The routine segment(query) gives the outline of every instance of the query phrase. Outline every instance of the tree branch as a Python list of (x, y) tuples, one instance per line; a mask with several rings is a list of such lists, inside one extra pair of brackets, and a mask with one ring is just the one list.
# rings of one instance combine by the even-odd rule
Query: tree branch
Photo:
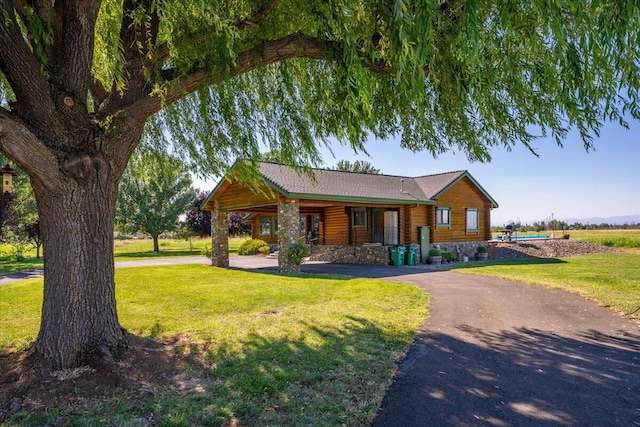
[[(214, 74), (208, 69), (199, 69), (186, 76), (172, 76), (173, 70), (166, 70), (163, 74), (164, 80), (168, 82), (169, 90), (163, 98), (156, 96), (147, 97), (140, 100), (126, 109), (127, 117), (134, 117), (138, 120), (146, 121), (146, 118), (158, 111), (163, 107), (204, 86), (218, 83), (228, 78), (232, 78), (250, 71), (282, 60), (294, 58), (302, 58), (322, 60), (339, 60), (342, 56), (343, 49), (341, 44), (337, 42), (320, 40), (300, 33), (296, 33), (276, 40), (269, 41), (245, 51), (238, 55), (236, 65), (227, 72), (223, 71)], [(367, 60), (363, 64), (373, 72), (381, 74), (390, 74), (395, 72), (395, 68), (384, 61), (373, 61)], [(430, 70), (425, 66), (423, 70), (425, 76), (431, 76)]]
[[(108, 93), (99, 94), (99, 114), (105, 116), (113, 114), (127, 106), (148, 95), (149, 89), (148, 77), (153, 71), (153, 67), (157, 59), (151, 58), (149, 54), (155, 45), (158, 33), (160, 20), (157, 10), (152, 11), (152, 0), (146, 0), (140, 4), (134, 0), (125, 0), (123, 7), (123, 15), (120, 32), (120, 42), (123, 47), (124, 67), (123, 73), (126, 85), (122, 94), (114, 90)], [(148, 19), (147, 23), (134, 20), (135, 8), (142, 8)], [(91, 90), (98, 89), (99, 84), (94, 84)]]
[(63, 85), (62, 90), (73, 97), (76, 104), (80, 105), (84, 103), (89, 87), (94, 48), (95, 32), (95, 25), (100, 5), (100, 1), (91, 0), (62, 1), (61, 24), (57, 29), (58, 34), (62, 31), (59, 48), (59, 54), (51, 59), (51, 65), (52, 73), (57, 77), (57, 81)]
[(162, 98), (158, 96), (152, 96), (141, 99), (126, 109), (127, 116), (136, 118), (143, 121), (148, 117), (158, 111), (164, 106), (170, 104), (201, 87), (221, 82), (228, 77), (232, 78), (260, 67), (291, 58), (327, 59), (333, 56), (332, 52), (339, 49), (339, 45), (334, 42), (323, 41), (298, 33), (278, 39), (266, 42), (261, 45), (247, 50), (238, 55), (235, 67), (231, 68), (228, 73), (223, 70), (213, 75), (209, 69), (200, 69), (186, 76), (177, 77), (171, 75), (171, 69), (164, 74), (166, 81), (171, 81), (169, 92)]
[(31, 131), (15, 117), (11, 113), (4, 109), (0, 109), (0, 151), (19, 166), (33, 179), (48, 190), (55, 193), (58, 187), (58, 180), (61, 173), (57, 167), (58, 162), (54, 155), (49, 151)]
[(9, 83), (16, 97), (17, 101), (15, 113), (27, 121), (36, 126), (45, 136), (48, 132), (45, 122), (51, 122), (55, 108), (50, 99), (48, 82), (40, 71), (41, 65), (30, 50), (15, 19), (16, 14), (10, 0), (0, 0), (0, 15), (5, 14), (11, 18), (10, 22), (5, 22), (3, 17), (0, 27), (0, 69)]

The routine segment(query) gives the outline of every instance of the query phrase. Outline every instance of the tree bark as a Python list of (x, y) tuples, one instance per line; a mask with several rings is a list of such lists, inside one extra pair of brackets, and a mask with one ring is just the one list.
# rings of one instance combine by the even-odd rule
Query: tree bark
[(53, 193), (40, 185), (34, 186), (41, 224), (43, 246), (46, 253), (44, 264), (44, 300), (39, 334), (35, 346), (35, 352), (45, 370), (51, 371), (83, 365), (94, 354), (104, 357), (106, 349), (112, 356), (116, 356), (124, 346), (125, 333), (118, 321), (115, 296), (113, 249), (113, 227), (119, 175), (112, 176), (105, 163), (86, 157), (85, 162), (88, 167), (79, 175), (72, 177), (61, 174), (62, 178), (58, 182), (58, 191)]
[(159, 249), (158, 236), (153, 235), (153, 251), (155, 252), (159, 252)]

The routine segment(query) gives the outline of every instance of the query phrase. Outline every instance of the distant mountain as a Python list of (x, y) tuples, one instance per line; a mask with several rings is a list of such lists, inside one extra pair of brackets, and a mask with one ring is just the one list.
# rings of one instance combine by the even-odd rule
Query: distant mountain
[(580, 218), (574, 218), (560, 219), (568, 224), (572, 224), (578, 222), (584, 224), (600, 224), (604, 223), (611, 224), (616, 224), (623, 225), (621, 224), (631, 223), (635, 224), (640, 223), (640, 213), (635, 215), (629, 215), (609, 217), (602, 217)]

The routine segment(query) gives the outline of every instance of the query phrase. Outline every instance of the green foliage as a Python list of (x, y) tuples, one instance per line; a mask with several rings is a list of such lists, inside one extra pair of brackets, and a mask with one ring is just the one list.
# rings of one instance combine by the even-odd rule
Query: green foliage
[[(265, 143), (281, 163), (318, 165), (317, 145), (326, 143), (333, 136), (359, 150), (368, 135), (383, 139), (400, 134), (403, 147), (414, 151), (425, 150), (436, 156), (456, 147), (472, 160), (489, 161), (491, 149), (522, 143), (532, 149), (531, 142), (540, 134), (555, 137), (559, 145), (571, 129), (577, 129), (588, 149), (604, 121), (618, 121), (625, 127), (625, 117), (640, 117), (638, 100), (640, 19), (639, 4), (632, 2), (567, 3), (560, 6), (541, 1), (516, 2), (506, 7), (500, 2), (434, 2), (400, 1), (389, 7), (370, 7), (350, 0), (335, 4), (315, 1), (278, 4), (257, 26), (234, 27), (256, 11), (251, 2), (237, 2), (230, 8), (214, 3), (198, 7), (190, 2), (162, 2), (162, 40), (174, 47), (169, 64), (182, 72), (200, 68), (214, 72), (231, 69), (243, 51), (281, 36), (300, 32), (327, 45), (325, 61), (298, 59), (270, 64), (201, 89), (162, 110), (147, 126), (147, 142), (163, 147), (182, 147), (192, 158), (191, 165), (204, 173), (221, 173), (238, 157), (247, 158), (254, 167), (260, 159), (260, 142)], [(197, 33), (198, 43), (189, 43)]]
[(336, 165), (335, 170), (343, 171), (347, 171), (360, 173), (375, 174), (379, 174), (381, 173), (380, 169), (375, 168), (369, 162), (357, 160), (352, 163), (346, 160), (340, 160)]
[(189, 204), (195, 196), (195, 191), (191, 185), (191, 179), (188, 172), (179, 159), (166, 155), (155, 153), (142, 152), (132, 159), (122, 179), (118, 199), (116, 215), (116, 228), (123, 233), (145, 232), (155, 238), (164, 232), (177, 230), (179, 216), (187, 211)]
[(212, 254), (212, 248), (210, 244), (207, 244), (202, 248), (201, 253), (202, 255), (208, 258), (211, 258)]
[(308, 245), (302, 244), (297, 244), (290, 247), (288, 251), (288, 260), (293, 263), (297, 265), (301, 265), (303, 263), (304, 259), (310, 256), (310, 249)]
[(455, 254), (451, 252), (444, 252), (443, 254), (442, 252), (443, 261), (445, 261), (449, 262), (456, 261), (456, 254)]
[(441, 250), (440, 250), (436, 248), (433, 248), (428, 251), (428, 256), (434, 257), (437, 256), (441, 256), (442, 254)]
[(488, 253), (488, 249), (487, 247), (483, 245), (479, 245), (476, 249), (476, 252), (479, 253)]
[(248, 239), (243, 241), (238, 248), (238, 255), (254, 255), (260, 253), (264, 253), (260, 249), (266, 247), (268, 252), (269, 246), (265, 241), (258, 239)]

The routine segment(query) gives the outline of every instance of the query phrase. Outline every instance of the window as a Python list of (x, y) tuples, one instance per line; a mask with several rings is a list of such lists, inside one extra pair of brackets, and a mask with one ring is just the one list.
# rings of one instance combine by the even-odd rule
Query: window
[(259, 221), (259, 235), (262, 236), (271, 236), (271, 218), (269, 217), (261, 217)]
[(367, 224), (366, 212), (365, 208), (356, 208), (352, 209), (352, 224), (353, 228), (366, 228)]
[(436, 211), (437, 225), (438, 226), (445, 227), (449, 227), (451, 223), (450, 216), (450, 208), (448, 208), (438, 207)]
[(466, 211), (466, 232), (479, 232), (479, 209), (475, 208), (467, 208)]

